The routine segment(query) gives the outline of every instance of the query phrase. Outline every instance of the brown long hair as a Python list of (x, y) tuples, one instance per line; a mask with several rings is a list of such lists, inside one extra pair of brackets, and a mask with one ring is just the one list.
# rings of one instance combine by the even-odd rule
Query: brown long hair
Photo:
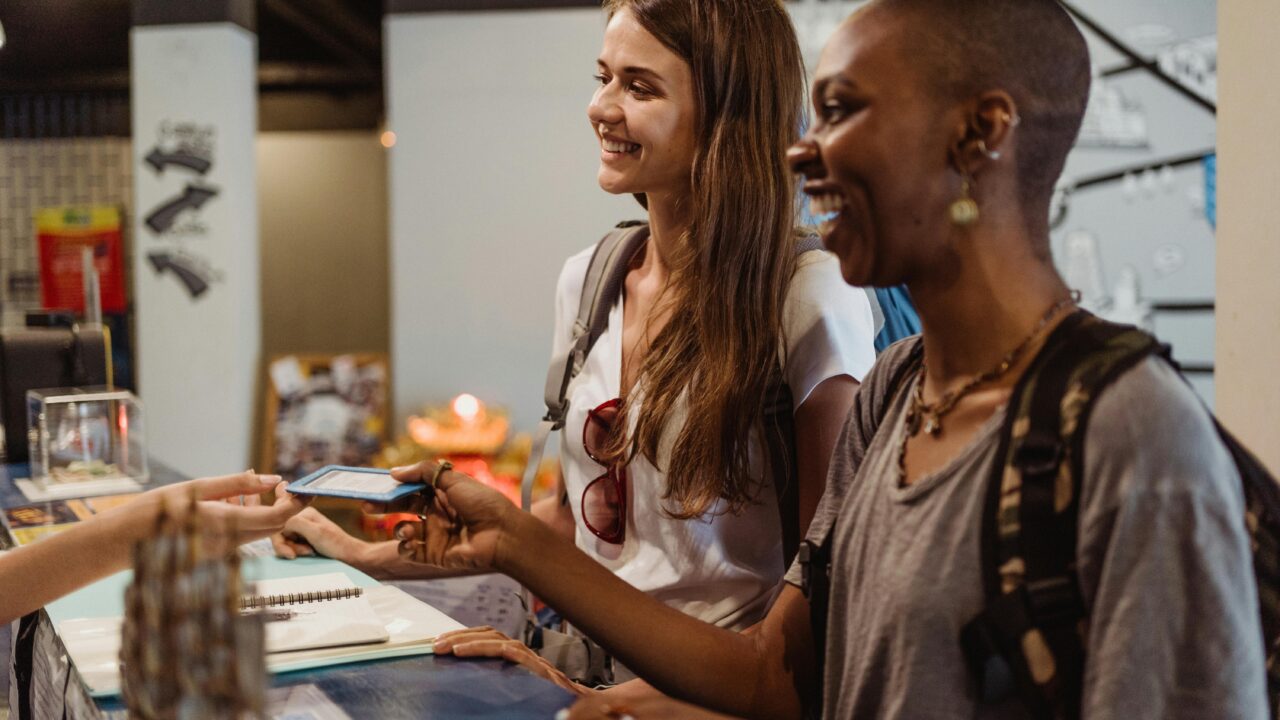
[[(644, 399), (632, 437), (615, 436), (612, 459), (623, 460), (640, 451), (657, 466), (661, 449), (670, 448), (663, 498), (677, 501), (671, 516), (687, 519), (706, 514), (719, 499), (726, 499), (729, 512), (739, 512), (755, 498), (761, 478), (752, 478), (748, 451), (750, 438), (761, 433), (765, 394), (777, 377), (784, 298), (796, 265), (794, 236), (796, 183), (785, 162), (786, 149), (797, 139), (803, 119), (805, 90), (804, 66), (793, 27), (781, 0), (605, 0), (609, 16), (626, 7), (649, 33), (690, 64), (697, 105), (697, 149), (692, 167), (689, 230), (666, 259), (670, 267), (663, 301), (671, 303), (671, 319), (653, 341), (638, 377)], [(688, 418), (672, 445), (663, 447), (669, 419), (680, 397), (687, 396)], [(625, 416), (614, 427), (628, 428)]]

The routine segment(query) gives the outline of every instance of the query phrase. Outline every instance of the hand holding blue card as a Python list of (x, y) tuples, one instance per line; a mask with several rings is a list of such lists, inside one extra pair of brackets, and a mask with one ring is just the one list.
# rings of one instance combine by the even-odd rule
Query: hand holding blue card
[(388, 470), (331, 465), (322, 468), (288, 485), (289, 492), (297, 494), (346, 498), (385, 504), (412, 494), (421, 492), (428, 487), (425, 483), (401, 483), (394, 479)]

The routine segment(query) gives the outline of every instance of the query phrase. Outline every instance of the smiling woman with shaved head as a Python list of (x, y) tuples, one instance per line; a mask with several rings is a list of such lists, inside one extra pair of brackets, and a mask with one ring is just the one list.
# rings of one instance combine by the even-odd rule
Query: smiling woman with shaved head
[[(1168, 363), (1147, 354), (1120, 371), (1102, 388), (1075, 365), (1069, 383), (1033, 385), (1080, 349), (1063, 340), (1106, 325), (1080, 310), (1049, 259), (1047, 214), (1050, 194), (1081, 123), (1090, 85), (1085, 40), (1054, 0), (874, 0), (843, 24), (822, 54), (812, 93), (816, 122), (787, 155), (821, 213), (823, 238), (850, 284), (908, 285), (922, 320), (923, 335), (889, 348), (860, 388), (832, 457), (827, 490), (811, 524), (805, 564), (796, 564), (762, 624), (750, 636), (725, 632), (663, 607), (619, 582), (486, 488), (454, 472), (441, 476), (435, 511), (420, 531), (429, 562), (446, 566), (497, 568), (526, 583), (657, 687), (677, 697), (725, 712), (760, 718), (972, 718), (1266, 718), (1263, 645), (1240, 478), (1206, 411)], [(575, 705), (570, 718), (680, 717), (669, 699), (602, 694)], [(1063, 422), (1047, 431), (1026, 422), (1022, 379)], [(1066, 575), (1040, 576), (1036, 553), (1057, 553)], [(1058, 432), (1080, 438), (1064, 461)], [(987, 605), (1001, 591), (1013, 604)]]

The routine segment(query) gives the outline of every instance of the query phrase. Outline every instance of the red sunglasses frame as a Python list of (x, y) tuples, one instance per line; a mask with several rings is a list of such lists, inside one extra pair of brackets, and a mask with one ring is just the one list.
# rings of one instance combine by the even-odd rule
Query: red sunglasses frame
[[(606, 467), (606, 471), (592, 481), (585, 487), (580, 500), (580, 508), (584, 524), (597, 537), (606, 542), (613, 544), (622, 544), (624, 540), (627, 514), (627, 478), (625, 466), (616, 466), (608, 464), (596, 456), (587, 440), (587, 434), (593, 422), (606, 430), (606, 434), (612, 431), (612, 421), (602, 418), (603, 413), (610, 410), (618, 410), (622, 403), (621, 398), (615, 398), (599, 405), (588, 412), (583, 429), (583, 448), (590, 459)], [(602, 482), (612, 482), (617, 499), (616, 505), (617, 513), (614, 530), (602, 530), (594, 526), (587, 514), (587, 500), (596, 485)], [(597, 492), (603, 493), (608, 491), (602, 486)]]

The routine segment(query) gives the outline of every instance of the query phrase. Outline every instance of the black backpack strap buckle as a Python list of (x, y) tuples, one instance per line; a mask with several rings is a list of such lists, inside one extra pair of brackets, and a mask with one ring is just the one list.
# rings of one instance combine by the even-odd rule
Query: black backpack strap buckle
[(1070, 575), (1026, 582), (1021, 591), (1025, 593), (1031, 622), (1034, 626), (1045, 629), (1074, 625), (1086, 616), (1086, 611), (1076, 579)]
[(1024, 480), (1049, 476), (1057, 473), (1064, 457), (1064, 446), (1060, 437), (1041, 433), (1037, 433), (1033, 430), (1031, 435), (1025, 438), (1016, 451), (1013, 463), (1021, 469)]
[(830, 543), (829, 539), (820, 545), (809, 540), (802, 541), (799, 545), (796, 557), (801, 567), (802, 579), (802, 590), (806, 598), (810, 600), (812, 607), (815, 599), (825, 604), (829, 590), (830, 570), (831, 559), (830, 554)]

